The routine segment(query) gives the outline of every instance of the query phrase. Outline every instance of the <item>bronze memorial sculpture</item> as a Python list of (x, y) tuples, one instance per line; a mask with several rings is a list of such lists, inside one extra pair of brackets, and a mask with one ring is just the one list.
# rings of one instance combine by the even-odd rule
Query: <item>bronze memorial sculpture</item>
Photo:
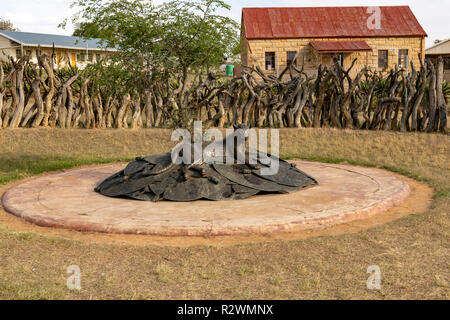
[[(247, 142), (249, 126), (245, 125), (235, 126), (235, 132), (223, 140), (212, 142), (224, 150), (218, 160), (198, 162), (193, 161), (189, 164), (173, 161), (173, 152), (176, 159), (183, 156), (183, 149), (180, 148), (172, 152), (144, 157), (138, 157), (127, 165), (125, 169), (109, 177), (96, 187), (95, 191), (110, 197), (126, 197), (134, 199), (154, 202), (162, 200), (179, 201), (192, 201), (201, 199), (216, 200), (231, 200), (244, 199), (260, 193), (292, 193), (308, 186), (315, 185), (317, 181), (291, 164), (272, 155), (251, 149), (244, 142), (245, 161), (237, 161), (227, 162), (221, 157), (225, 154), (233, 154), (234, 160), (236, 160), (239, 148), (239, 141)], [(266, 161), (261, 160), (269, 158), (277, 162), (277, 172), (269, 175), (261, 173), (262, 169), (270, 167)], [(225, 141), (230, 138), (234, 139), (233, 150), (228, 150)], [(249, 160), (249, 155), (253, 155), (255, 160), (253, 165)], [(193, 142), (187, 147), (193, 150)], [(239, 140), (239, 135), (244, 135), (244, 139)], [(208, 156), (215, 157), (214, 153)]]

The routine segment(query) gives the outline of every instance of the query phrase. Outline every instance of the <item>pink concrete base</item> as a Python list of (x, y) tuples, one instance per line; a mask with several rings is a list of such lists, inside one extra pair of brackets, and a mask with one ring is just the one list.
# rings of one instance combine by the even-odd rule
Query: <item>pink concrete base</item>
[(384, 171), (345, 165), (336, 165), (302, 161), (294, 161), (299, 168), (315, 178), (319, 185), (291, 194), (283, 195), (259, 195), (243, 200), (219, 202), (209, 201), (200, 201), (184, 203), (163, 201), (156, 203), (105, 197), (93, 191), (94, 187), (107, 177), (123, 168), (124, 164), (99, 165), (81, 169), (76, 169), (36, 178), (12, 188), (3, 195), (3, 206), (7, 211), (30, 222), (42, 226), (111, 233), (162, 235), (169, 236), (196, 236), (237, 235), (257, 233), (289, 232), (308, 229), (315, 229), (364, 218), (376, 214), (380, 214), (408, 197), (410, 193), (409, 184)]

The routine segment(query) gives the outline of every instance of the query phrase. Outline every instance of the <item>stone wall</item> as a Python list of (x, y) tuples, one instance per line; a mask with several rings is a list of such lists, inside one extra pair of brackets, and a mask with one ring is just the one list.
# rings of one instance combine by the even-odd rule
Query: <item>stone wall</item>
[[(418, 57), (419, 52), (424, 58), (425, 46), (425, 40), (421, 37), (385, 38), (326, 38), (304, 39), (278, 39), (248, 40), (242, 37), (242, 64), (255, 67), (259, 66), (268, 73), (274, 73), (281, 72), (285, 67), (287, 63), (287, 52), (292, 51), (301, 51), (298, 61), (298, 66), (302, 65), (301, 64), (303, 52), (305, 53), (305, 70), (309, 73), (316, 72), (319, 64), (328, 64), (332, 62), (332, 54), (318, 54), (309, 43), (313, 41), (366, 41), (373, 50), (372, 52), (366, 52), (344, 53), (344, 67), (348, 68), (351, 64), (354, 58), (359, 58), (352, 72), (352, 76), (367, 64), (371, 69), (379, 71), (388, 70), (395, 67), (398, 62), (399, 49), (408, 49), (409, 61), (413, 60), (416, 67), (420, 65)], [(277, 67), (272, 71), (265, 70), (265, 52), (275, 52)], [(388, 50), (388, 66), (384, 69), (378, 68), (378, 50)], [(243, 35), (245, 31), (243, 27)]]
[(249, 65), (248, 61), (249, 57), (249, 45), (247, 40), (245, 36), (245, 27), (242, 23), (240, 39), (241, 39), (240, 48), (241, 46), (241, 64), (247, 66)]

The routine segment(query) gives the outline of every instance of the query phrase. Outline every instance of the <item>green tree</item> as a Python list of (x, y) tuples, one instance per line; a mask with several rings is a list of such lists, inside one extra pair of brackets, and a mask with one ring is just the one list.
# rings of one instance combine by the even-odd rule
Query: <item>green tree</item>
[(72, 35), (74, 36), (86, 38), (101, 38), (102, 34), (100, 30), (98, 30), (97, 26), (91, 23), (87, 22), (81, 22), (76, 24), (75, 29)]
[(153, 74), (157, 72), (163, 72), (171, 75), (181, 73), (185, 79), (188, 71), (220, 65), (223, 61), (224, 56), (232, 54), (238, 42), (238, 24), (233, 20), (218, 13), (230, 9), (229, 5), (220, 0), (176, 1), (170, 1), (155, 7), (151, 1), (141, 0), (109, 1), (93, 0), (75, 0), (72, 4), (82, 9), (71, 19), (77, 26), (74, 35), (90, 38), (94, 37), (103, 39), (103, 46), (118, 48), (116, 62), (126, 60), (128, 65), (133, 64), (150, 68)]
[[(101, 38), (103, 46), (116, 49), (115, 53), (110, 55), (105, 62), (90, 66), (87, 74), (96, 76), (91, 81), (100, 92), (119, 96), (128, 95), (150, 94), (158, 110), (156, 118), (163, 112), (170, 120), (189, 104), (187, 97), (195, 93), (195, 86), (199, 86), (202, 81), (210, 83), (216, 79), (209, 71), (222, 64), (225, 56), (233, 55), (239, 42), (239, 28), (235, 21), (221, 14), (231, 7), (221, 0), (170, 1), (157, 6), (148, 0), (125, 0), (121, 1), (107, 0), (74, 0), (73, 5), (81, 10), (70, 19), (77, 26), (75, 34), (87, 38)], [(64, 27), (67, 19), (59, 26)], [(205, 80), (204, 73), (208, 74)], [(194, 78), (198, 83), (194, 83)]]

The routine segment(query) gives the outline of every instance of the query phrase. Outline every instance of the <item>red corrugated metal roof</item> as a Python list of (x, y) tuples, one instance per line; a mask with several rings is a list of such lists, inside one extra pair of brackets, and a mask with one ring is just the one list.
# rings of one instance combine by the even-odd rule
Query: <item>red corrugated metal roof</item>
[(326, 52), (330, 53), (335, 52), (345, 52), (368, 51), (372, 51), (372, 48), (364, 41), (311, 41), (311, 45), (319, 52), (325, 53)]
[(303, 7), (253, 8), (243, 8), (243, 19), (247, 39), (293, 38), (323, 38), (362, 37), (394, 37), (423, 36), (427, 35), (408, 6), (381, 6), (381, 29), (368, 29), (367, 21), (371, 14), (366, 12), (368, 7)]

